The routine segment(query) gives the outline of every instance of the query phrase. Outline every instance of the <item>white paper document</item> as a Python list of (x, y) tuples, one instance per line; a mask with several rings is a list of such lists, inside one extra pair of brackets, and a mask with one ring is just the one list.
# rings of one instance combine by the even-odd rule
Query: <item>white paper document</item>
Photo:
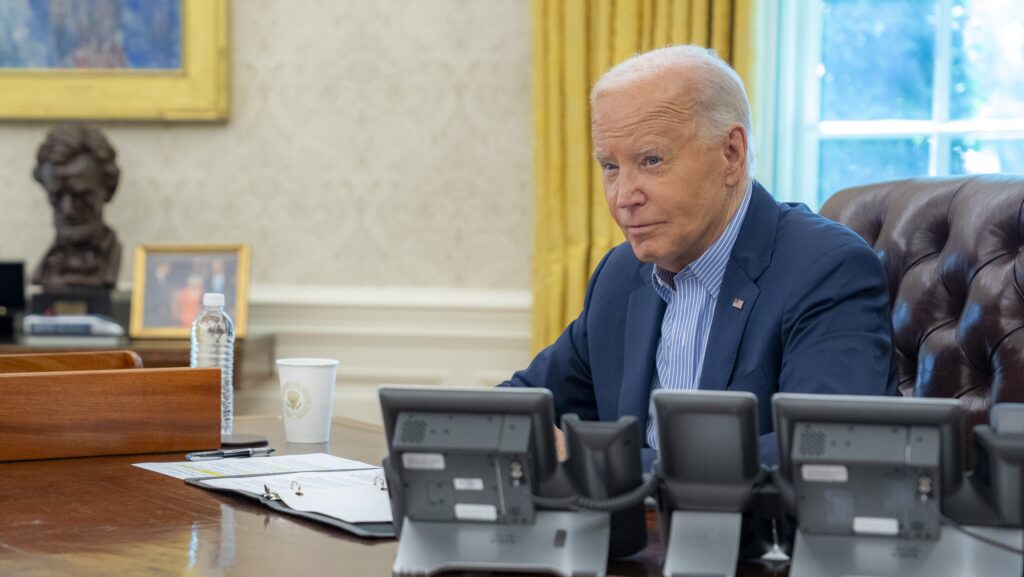
[(134, 466), (180, 479), (203, 477), (218, 477), (240, 475), (255, 475), (323, 470), (379, 469), (379, 467), (362, 462), (322, 453), (264, 457), (230, 458), (216, 460), (152, 463), (139, 463)]
[(299, 511), (316, 512), (352, 523), (381, 522), (391, 522), (392, 518), (388, 492), (377, 487), (356, 486), (327, 489), (316, 489), (306, 492), (301, 496), (291, 493), (284, 493), (280, 495), (283, 501), (291, 508)]
[(350, 523), (392, 522), (391, 509), (382, 469), (366, 463), (321, 453), (270, 457), (234, 458), (196, 462), (140, 463), (134, 466), (181, 479), (208, 477), (199, 484), (210, 488), (264, 495), (269, 491), (289, 507), (297, 511), (320, 513)]
[(263, 494), (268, 490), (275, 494), (287, 505), (296, 511), (316, 512), (352, 523), (379, 522), (388, 522), (392, 520), (389, 500), (381, 469), (319, 472), (306, 472), (238, 478), (223, 478), (204, 480), (201, 484), (213, 488), (246, 491), (250, 493)]

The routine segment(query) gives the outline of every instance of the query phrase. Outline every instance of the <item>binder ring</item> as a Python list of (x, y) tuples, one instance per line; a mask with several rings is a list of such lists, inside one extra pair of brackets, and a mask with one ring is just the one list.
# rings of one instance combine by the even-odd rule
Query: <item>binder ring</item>
[(379, 475), (375, 475), (373, 479), (373, 486), (378, 488), (382, 491), (387, 490), (387, 486), (385, 478)]
[(267, 484), (263, 484), (264, 492), (262, 496), (270, 500), (280, 500), (279, 496), (276, 492), (272, 492)]

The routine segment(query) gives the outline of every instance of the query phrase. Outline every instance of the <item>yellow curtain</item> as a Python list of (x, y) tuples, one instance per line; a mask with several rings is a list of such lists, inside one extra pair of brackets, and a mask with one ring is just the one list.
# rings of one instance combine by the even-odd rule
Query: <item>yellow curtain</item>
[(638, 52), (669, 45), (686, 43), (710, 46), (735, 67), (750, 91), (752, 47), (750, 24), (754, 0), (531, 0), (532, 52), (532, 103), (534, 118), (535, 225), (533, 267), (533, 347), (536, 352), (552, 342), (581, 309), (589, 275), (606, 252), (624, 239), (605, 206), (600, 170), (592, 159), (589, 112), (589, 89), (605, 70)]

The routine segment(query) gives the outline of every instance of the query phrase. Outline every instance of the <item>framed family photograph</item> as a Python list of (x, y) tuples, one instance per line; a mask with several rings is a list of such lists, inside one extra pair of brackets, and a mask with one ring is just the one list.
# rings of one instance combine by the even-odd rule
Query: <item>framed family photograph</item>
[(201, 310), (203, 293), (216, 292), (225, 294), (225, 309), (234, 321), (237, 338), (245, 337), (247, 330), (247, 307), (250, 252), (248, 245), (236, 244), (212, 244), (208, 245), (143, 245), (136, 248), (131, 306), (130, 333), (132, 337), (160, 337), (165, 338), (188, 337), (192, 323)]

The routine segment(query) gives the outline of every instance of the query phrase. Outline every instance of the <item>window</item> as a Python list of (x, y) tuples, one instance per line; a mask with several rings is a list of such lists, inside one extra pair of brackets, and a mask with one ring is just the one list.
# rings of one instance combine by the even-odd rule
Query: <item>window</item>
[(780, 199), (803, 201), (816, 210), (830, 195), (848, 186), (916, 176), (999, 172), (1024, 174), (1024, 18), (1018, 0), (800, 0), (789, 2), (760, 2), (760, 68), (755, 101), (760, 154), (756, 173)]

